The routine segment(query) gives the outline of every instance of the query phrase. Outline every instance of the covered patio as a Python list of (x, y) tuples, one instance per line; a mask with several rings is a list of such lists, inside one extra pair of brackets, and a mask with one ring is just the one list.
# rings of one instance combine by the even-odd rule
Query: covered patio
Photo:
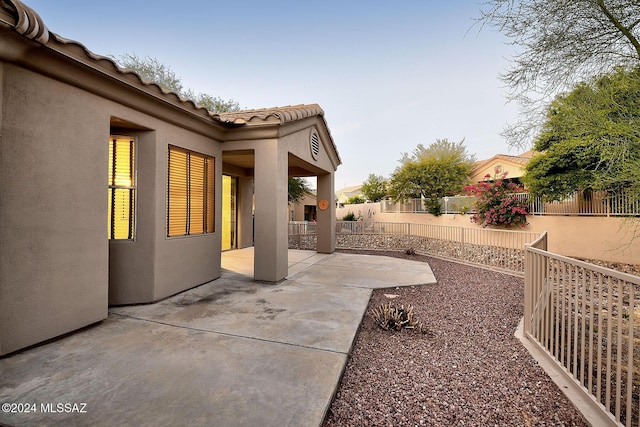
[(332, 253), (336, 247), (333, 226), (336, 211), (332, 209), (334, 197), (334, 173), (341, 161), (324, 118), (324, 113), (318, 105), (313, 104), (226, 113), (219, 114), (219, 119), (236, 127), (224, 142), (222, 155), (223, 174), (236, 180), (235, 209), (237, 217), (231, 219), (237, 229), (237, 240), (230, 245), (230, 249), (239, 249), (255, 246), (254, 280), (276, 282), (283, 280), (287, 276), (288, 260), (288, 177), (317, 177), (317, 207), (318, 253)]

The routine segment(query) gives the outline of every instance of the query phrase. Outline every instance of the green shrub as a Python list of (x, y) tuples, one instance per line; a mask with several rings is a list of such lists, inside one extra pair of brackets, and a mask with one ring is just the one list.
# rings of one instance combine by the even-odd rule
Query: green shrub
[(518, 226), (522, 228), (527, 226), (528, 203), (517, 198), (516, 193), (523, 191), (519, 186), (506, 180), (506, 172), (500, 177), (491, 182), (489, 174), (486, 176), (484, 182), (465, 187), (467, 194), (477, 197), (477, 201), (475, 206), (476, 212), (472, 217), (471, 220), (483, 226), (500, 226), (505, 227)]
[(428, 199), (424, 200), (425, 207), (427, 210), (427, 212), (435, 216), (440, 216), (442, 213), (441, 209), (440, 202), (437, 198), (432, 198)]
[(346, 215), (343, 216), (342, 220), (345, 221), (356, 221), (356, 217), (354, 213), (349, 211)]

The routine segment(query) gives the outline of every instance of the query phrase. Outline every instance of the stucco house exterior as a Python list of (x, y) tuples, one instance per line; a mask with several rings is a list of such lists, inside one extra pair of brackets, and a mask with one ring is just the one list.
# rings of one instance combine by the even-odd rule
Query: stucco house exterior
[(289, 212), (290, 210), (289, 220), (292, 221), (298, 222), (302, 221), (315, 222), (318, 210), (316, 192), (314, 192), (307, 194), (298, 202), (289, 204)]
[(362, 191), (362, 185), (358, 185), (354, 186), (346, 187), (336, 191), (335, 197), (336, 199), (336, 208), (340, 208), (344, 206), (348, 201), (351, 197), (358, 196), (364, 198)]
[(488, 159), (477, 161), (471, 173), (471, 181), (475, 183), (483, 181), (488, 174), (492, 179), (496, 176), (500, 176), (506, 172), (508, 179), (518, 179), (524, 175), (526, 165), (535, 153), (533, 150), (530, 150), (518, 155), (514, 155), (498, 154)]
[[(110, 59), (94, 54), (78, 42), (68, 40), (48, 30), (38, 14), (18, 0), (0, 1), (0, 355), (7, 354), (105, 319), (109, 305), (145, 303), (156, 301), (215, 279), (221, 276), (220, 256), (222, 250), (255, 246), (254, 279), (273, 283), (285, 279), (288, 267), (287, 250), (287, 178), (291, 176), (316, 176), (318, 201), (334, 202), (334, 173), (341, 161), (319, 105), (300, 105), (215, 115), (116, 66)], [(333, 229), (335, 209), (317, 210), (318, 252), (332, 253), (336, 244)]]

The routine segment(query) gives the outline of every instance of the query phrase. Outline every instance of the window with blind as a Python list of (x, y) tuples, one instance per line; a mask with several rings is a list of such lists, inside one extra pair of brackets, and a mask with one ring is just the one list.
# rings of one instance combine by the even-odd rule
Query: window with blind
[(194, 235), (214, 232), (214, 158), (198, 153), (169, 145), (168, 157), (167, 206), (167, 236), (171, 237), (176, 236)]
[(108, 239), (113, 240), (130, 240), (134, 239), (135, 215), (135, 140), (131, 137), (111, 135), (109, 141), (108, 200)]

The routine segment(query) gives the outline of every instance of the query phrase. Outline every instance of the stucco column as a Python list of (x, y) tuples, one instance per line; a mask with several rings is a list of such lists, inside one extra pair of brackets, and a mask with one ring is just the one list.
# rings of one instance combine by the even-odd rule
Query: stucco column
[(253, 245), (253, 206), (254, 182), (253, 177), (238, 177), (237, 200), (237, 207), (238, 211), (237, 220), (238, 221), (237, 228), (238, 235), (237, 240), (238, 249), (250, 247)]
[(324, 210), (318, 208), (317, 213), (317, 252), (322, 253), (333, 253), (335, 249), (335, 209), (334, 176), (334, 172), (329, 173), (317, 176), (317, 198), (318, 202), (325, 199), (328, 203), (328, 207)]
[(255, 151), (255, 227), (254, 250), (254, 279), (262, 281), (275, 282), (285, 279), (288, 273), (288, 164), (287, 152), (283, 149), (278, 150), (278, 142), (274, 140), (261, 141)]

